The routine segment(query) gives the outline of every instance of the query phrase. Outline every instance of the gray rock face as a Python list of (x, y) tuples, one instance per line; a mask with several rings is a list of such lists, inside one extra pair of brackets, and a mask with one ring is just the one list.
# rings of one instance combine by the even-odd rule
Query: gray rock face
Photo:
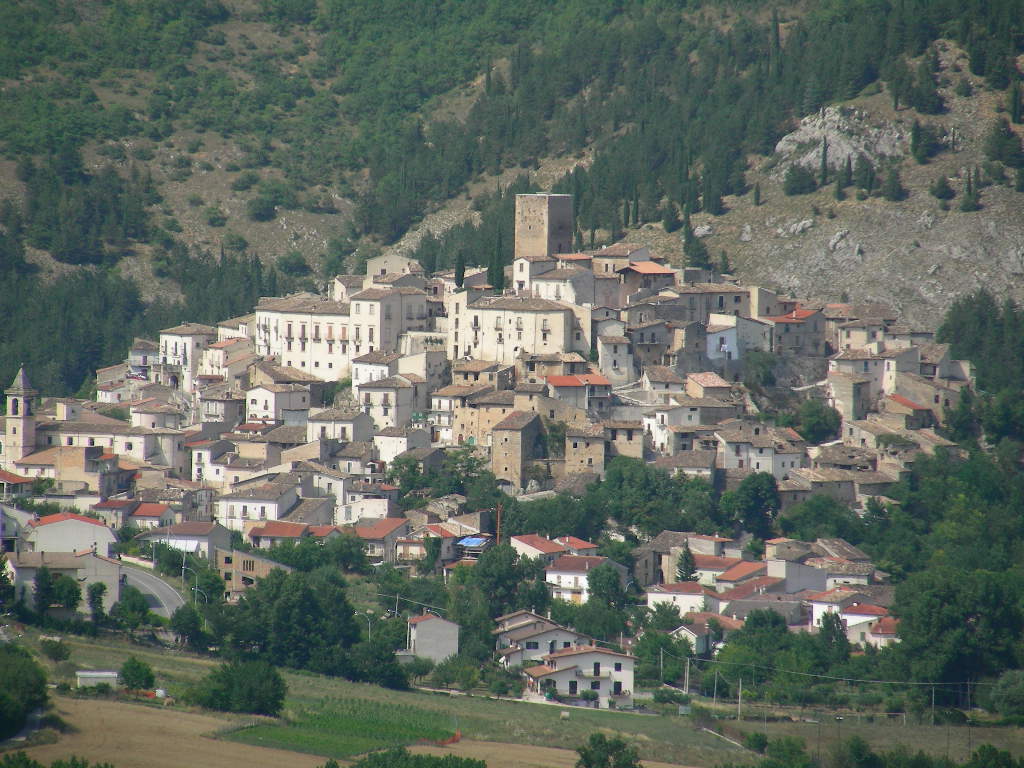
[(828, 140), (828, 165), (833, 169), (841, 169), (849, 156), (855, 161), (858, 156), (864, 156), (877, 165), (879, 161), (905, 156), (909, 150), (909, 137), (896, 125), (873, 117), (863, 110), (853, 108), (831, 106), (802, 119), (799, 128), (779, 140), (774, 151), (786, 159), (778, 164), (773, 175), (781, 179), (790, 164), (797, 163), (810, 169), (817, 169), (820, 164), (822, 140)]
[(849, 233), (849, 229), (842, 229), (837, 231), (829, 241), (828, 246), (831, 251), (836, 251), (842, 241), (846, 238)]

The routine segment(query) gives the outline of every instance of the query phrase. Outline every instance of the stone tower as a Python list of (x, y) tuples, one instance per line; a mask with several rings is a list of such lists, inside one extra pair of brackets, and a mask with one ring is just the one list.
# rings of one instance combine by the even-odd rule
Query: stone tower
[(3, 442), (3, 453), (0, 457), (0, 467), (4, 467), (11, 471), (14, 467), (13, 462), (21, 459), (35, 451), (35, 418), (32, 411), (34, 398), (38, 393), (32, 387), (22, 366), (18, 372), (11, 386), (5, 390), (6, 400), (6, 412)]
[(516, 198), (515, 231), (515, 258), (535, 259), (548, 257), (557, 253), (568, 253), (572, 251), (574, 228), (572, 195), (556, 194), (518, 194)]

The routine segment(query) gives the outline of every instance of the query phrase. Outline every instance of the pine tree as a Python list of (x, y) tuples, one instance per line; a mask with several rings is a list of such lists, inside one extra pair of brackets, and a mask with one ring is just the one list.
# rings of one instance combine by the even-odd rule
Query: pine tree
[(945, 174), (938, 177), (934, 183), (929, 188), (929, 193), (934, 197), (940, 200), (948, 200), (955, 197), (955, 192), (949, 184)]
[(753, 191), (753, 204), (755, 207), (760, 206), (761, 202), (761, 189), (759, 183), (755, 183)]
[(828, 182), (828, 145), (827, 138), (823, 138), (822, 141), (818, 185), (824, 187)]
[(921, 155), (921, 149), (922, 143), (921, 138), (921, 127), (919, 122), (915, 119), (912, 125), (910, 143), (910, 149), (912, 156), (916, 159), (918, 163), (923, 163), (924, 159)]
[(853, 167), (852, 158), (848, 153), (845, 163), (844, 169), (842, 175), (842, 185), (844, 189), (853, 183)]
[(678, 581), (683, 582), (696, 580), (697, 574), (695, 559), (687, 543), (684, 548), (679, 557), (677, 562), (676, 575)]
[(894, 166), (888, 172), (882, 186), (882, 194), (885, 199), (889, 201), (899, 201), (905, 198), (906, 192), (902, 185), (898, 169)]
[(457, 253), (455, 263), (455, 285), (460, 288), (463, 286), (465, 274), (465, 257), (463, 252), (460, 249)]
[(960, 211), (967, 212), (977, 211), (980, 207), (978, 200), (978, 193), (972, 177), (972, 173), (968, 170), (967, 174), (964, 193), (961, 200)]
[(1024, 118), (1024, 105), (1022, 105), (1022, 98), (1020, 85), (1014, 82), (1011, 86), (1009, 112), (1011, 121), (1016, 124), (1020, 124)]
[(731, 274), (731, 267), (726, 250), (721, 250), (719, 258), (719, 274)]
[(703, 241), (695, 236), (691, 225), (687, 223), (684, 228), (683, 243), (684, 253), (687, 258), (688, 266), (703, 268), (709, 268), (710, 264), (707, 249)]
[(845, 199), (845, 195), (841, 181), (840, 175), (839, 177), (838, 174), (834, 186), (834, 193), (833, 193), (835, 201), (841, 201)]

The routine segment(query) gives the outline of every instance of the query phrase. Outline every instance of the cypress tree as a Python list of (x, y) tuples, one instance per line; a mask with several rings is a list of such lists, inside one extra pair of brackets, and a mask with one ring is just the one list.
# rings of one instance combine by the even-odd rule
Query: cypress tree
[(759, 183), (755, 183), (753, 191), (753, 204), (755, 207), (760, 206), (761, 202), (761, 191)]
[(1022, 107), (1022, 99), (1020, 86), (1017, 82), (1011, 85), (1010, 104), (1009, 110), (1011, 121), (1016, 124), (1021, 124), (1024, 110)]
[(1024, 192), (1024, 167), (1020, 167), (1016, 169), (1015, 178), (1015, 191), (1020, 192)]
[(853, 170), (852, 157), (848, 154), (847, 156), (842, 176), (843, 177), (842, 184), (844, 188), (845, 188), (851, 185), (853, 181)]
[(628, 200), (624, 200), (622, 210), (622, 227), (628, 227), (630, 220), (630, 206)]
[(840, 201), (844, 200), (845, 196), (842, 185), (840, 176), (837, 175), (834, 186), (834, 198), (836, 201)]
[(457, 253), (455, 263), (455, 280), (456, 286), (460, 288), (463, 286), (465, 274), (465, 256), (461, 249)]
[(677, 571), (676, 575), (678, 581), (692, 581), (696, 580), (696, 566), (695, 559), (687, 543), (677, 561)]
[(638, 190), (634, 184), (633, 194), (632, 213), (632, 222), (634, 227), (638, 226), (640, 222), (639, 215), (639, 207), (640, 209)]
[(827, 138), (823, 138), (822, 142), (819, 173), (819, 180), (818, 185), (822, 187), (826, 185), (828, 181), (828, 147)]

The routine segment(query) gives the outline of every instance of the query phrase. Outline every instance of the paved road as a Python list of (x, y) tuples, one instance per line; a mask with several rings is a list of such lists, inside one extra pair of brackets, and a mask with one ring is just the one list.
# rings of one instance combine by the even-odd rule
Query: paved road
[(127, 584), (140, 590), (146, 597), (151, 609), (156, 613), (165, 617), (169, 618), (174, 611), (186, 602), (181, 595), (170, 585), (149, 571), (125, 565), (122, 569), (126, 575)]

